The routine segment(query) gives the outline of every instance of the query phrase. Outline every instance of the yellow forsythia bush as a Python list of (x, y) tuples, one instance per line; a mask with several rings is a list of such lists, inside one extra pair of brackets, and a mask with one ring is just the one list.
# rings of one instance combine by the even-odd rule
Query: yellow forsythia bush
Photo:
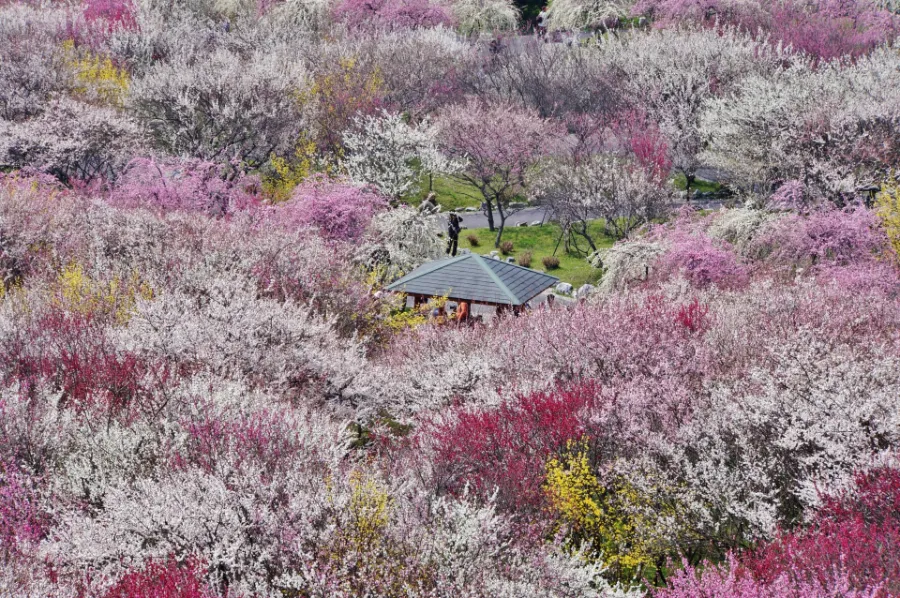
[(881, 190), (876, 197), (875, 209), (885, 231), (896, 255), (900, 257), (900, 185), (892, 177), (882, 185)]
[(349, 537), (359, 550), (366, 550), (378, 543), (390, 520), (390, 511), (392, 502), (386, 490), (372, 478), (355, 471), (350, 477), (351, 495), (349, 506), (349, 515), (352, 526)]
[(635, 488), (622, 479), (616, 479), (610, 484), (604, 485), (592, 471), (586, 443), (582, 442), (574, 443), (570, 442), (566, 452), (559, 458), (550, 459), (546, 466), (546, 477), (545, 488), (552, 508), (569, 531), (569, 538), (575, 548), (584, 542), (590, 542), (593, 553), (599, 556), (610, 569), (611, 573), (620, 580), (629, 580), (638, 575), (644, 567), (653, 564), (653, 559), (638, 534), (639, 520), (629, 511), (629, 506), (638, 504), (641, 498)]
[(85, 273), (80, 264), (72, 263), (61, 271), (57, 278), (57, 305), (64, 309), (83, 314), (96, 314), (113, 316), (117, 324), (125, 324), (131, 316), (138, 296), (149, 300), (153, 296), (152, 289), (145, 283), (141, 282), (136, 275), (125, 281), (115, 276), (108, 282), (95, 281)]
[(118, 106), (122, 105), (130, 84), (130, 77), (127, 71), (116, 66), (109, 57), (102, 57), (88, 52), (78, 57), (73, 41), (69, 40), (63, 43), (64, 52), (69, 56), (69, 63), (74, 71), (75, 93), (92, 97), (104, 103)]
[(313, 172), (316, 149), (316, 144), (303, 136), (296, 144), (293, 156), (287, 158), (274, 155), (270, 156), (270, 163), (271, 171), (262, 176), (263, 191), (275, 202), (282, 202), (289, 199), (295, 187), (304, 181)]

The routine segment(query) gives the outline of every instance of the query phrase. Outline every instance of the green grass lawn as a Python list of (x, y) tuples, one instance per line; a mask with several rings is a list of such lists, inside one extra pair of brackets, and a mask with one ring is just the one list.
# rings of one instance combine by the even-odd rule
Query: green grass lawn
[[(439, 177), (435, 176), (433, 182), (433, 187), (437, 200), (444, 212), (471, 207), (479, 207), (483, 200), (483, 196), (477, 188), (450, 177)], [(416, 194), (404, 199), (412, 205), (418, 206), (428, 193), (428, 180), (425, 176), (421, 184), (421, 190)]]
[[(517, 258), (527, 251), (532, 253), (531, 269), (545, 271), (563, 281), (572, 284), (576, 289), (586, 283), (596, 284), (600, 276), (600, 271), (591, 267), (583, 256), (565, 253), (563, 242), (555, 254), (561, 260), (559, 268), (547, 271), (541, 262), (541, 258), (552, 255), (560, 234), (560, 227), (553, 222), (540, 226), (530, 227), (511, 227), (504, 230), (502, 240), (513, 242), (513, 250), (510, 255)], [(494, 250), (495, 233), (485, 229), (465, 229), (460, 233), (459, 248), (467, 248), (476, 253), (485, 255)], [(610, 247), (615, 240), (604, 235), (602, 221), (591, 222), (590, 229), (594, 234), (593, 238), (598, 248)], [(469, 235), (474, 235), (478, 240), (478, 246), (473, 246), (469, 240)], [(580, 246), (587, 247), (587, 242), (579, 241)]]
[[(719, 183), (696, 178), (692, 187), (692, 192), (714, 193), (720, 191), (723, 186)], [(686, 188), (686, 178), (683, 173), (679, 173), (674, 176), (673, 183), (677, 190), (684, 191)]]

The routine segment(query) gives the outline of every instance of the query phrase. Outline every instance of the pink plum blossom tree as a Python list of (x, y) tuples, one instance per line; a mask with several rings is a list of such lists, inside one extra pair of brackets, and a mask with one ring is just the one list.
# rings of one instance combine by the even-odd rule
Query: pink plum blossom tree
[[(561, 134), (558, 124), (540, 118), (533, 111), (520, 109), (506, 104), (487, 104), (470, 98), (465, 104), (448, 107), (440, 117), (438, 145), (449, 157), (466, 161), (466, 166), (455, 176), (478, 189), (484, 199), (489, 228), (497, 232), (495, 247), (499, 245), (510, 210), (510, 203), (525, 189), (527, 168), (553, 150)], [(495, 210), (499, 218), (499, 225), (495, 225)]]
[(858, 57), (895, 38), (900, 27), (900, 20), (883, 5), (867, 0), (840, 2), (828, 0), (813, 3), (757, 1), (752, 2), (673, 0), (643, 0), (634, 7), (634, 12), (651, 14), (666, 24), (686, 21), (701, 22), (711, 26), (733, 25), (754, 35), (761, 34), (767, 36), (770, 43), (784, 45), (826, 61), (844, 56)]
[(143, 206), (166, 211), (173, 210), (197, 211), (213, 215), (225, 215), (259, 206), (260, 183), (256, 177), (245, 175), (232, 165), (220, 165), (199, 160), (180, 160), (158, 161), (151, 158), (137, 158), (129, 164), (112, 191), (110, 198), (114, 204), (132, 207)]
[(335, 241), (352, 242), (360, 239), (373, 216), (387, 206), (387, 201), (376, 193), (345, 182), (333, 181), (321, 176), (317, 176), (297, 187), (289, 201), (279, 209), (280, 217), (298, 225), (315, 227), (324, 238)]
[(408, 29), (443, 26), (452, 26), (454, 19), (448, 9), (441, 4), (427, 0), (345, 0), (334, 8), (335, 17), (347, 23), (350, 27), (358, 29), (363, 28), (381, 27), (387, 29)]

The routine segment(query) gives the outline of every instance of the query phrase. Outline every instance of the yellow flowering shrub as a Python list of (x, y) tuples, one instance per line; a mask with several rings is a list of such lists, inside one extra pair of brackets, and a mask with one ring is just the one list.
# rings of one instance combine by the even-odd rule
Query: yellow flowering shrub
[[(434, 309), (446, 309), (446, 305), (449, 299), (445, 296), (432, 298), (412, 309), (406, 309), (406, 295), (400, 295), (400, 305), (405, 307), (393, 311), (386, 320), (386, 325), (392, 332), (396, 333), (405, 330), (412, 330), (427, 322)], [(437, 319), (435, 323), (442, 323), (446, 321), (448, 316), (446, 315)]]
[(895, 253), (895, 255), (900, 256), (900, 185), (891, 178), (881, 186), (881, 190), (876, 197), (875, 209)]
[(96, 314), (110, 316), (119, 324), (125, 324), (131, 317), (138, 296), (147, 299), (152, 298), (152, 289), (135, 275), (124, 281), (115, 276), (108, 282), (96, 281), (86, 274), (80, 264), (72, 263), (61, 271), (57, 278), (57, 286), (56, 303), (63, 309), (84, 314)]
[(295, 187), (305, 180), (313, 171), (316, 149), (316, 143), (303, 136), (298, 141), (295, 147), (294, 154), (288, 158), (272, 155), (270, 159), (271, 171), (263, 175), (262, 180), (264, 192), (275, 202), (280, 202), (288, 200)]
[(420, 309), (413, 310), (403, 310), (392, 313), (386, 320), (386, 324), (389, 329), (395, 333), (405, 330), (412, 330), (423, 324), (427, 321), (427, 311)]
[(384, 80), (377, 69), (364, 69), (355, 57), (344, 57), (339, 60), (335, 68), (316, 75), (310, 87), (299, 95), (299, 101), (317, 106), (315, 118), (319, 141), (319, 148), (336, 159), (340, 158), (342, 153), (342, 134), (347, 128), (352, 118), (358, 114), (368, 112), (379, 104), (384, 90)]
[(130, 84), (130, 77), (127, 71), (114, 65), (110, 57), (103, 57), (87, 52), (79, 56), (75, 49), (73, 41), (69, 40), (63, 43), (64, 50), (69, 59), (69, 63), (74, 71), (75, 93), (93, 98), (103, 103), (118, 106), (122, 105)]
[(546, 477), (545, 488), (552, 508), (564, 526), (568, 529), (570, 541), (575, 548), (585, 542), (590, 542), (593, 554), (599, 556), (619, 580), (629, 580), (639, 575), (644, 568), (653, 564), (654, 558), (640, 537), (639, 529), (643, 523), (631, 507), (638, 505), (643, 500), (638, 491), (624, 479), (616, 476), (611, 483), (603, 484), (592, 470), (588, 454), (588, 449), (585, 442), (570, 442), (566, 452), (558, 458), (551, 458), (546, 465)]
[(364, 550), (379, 542), (390, 520), (390, 513), (392, 502), (386, 490), (372, 478), (364, 475), (359, 472), (354, 472), (350, 477), (351, 495), (349, 506), (349, 515), (351, 524), (350, 538), (359, 550)]
[[(418, 547), (410, 543), (403, 537), (391, 532), (395, 502), (384, 483), (370, 469), (354, 469), (346, 478), (326, 477), (326, 483), (331, 519), (326, 524), (336, 532), (326, 540), (309, 547), (316, 556), (328, 564), (329, 569), (347, 571), (340, 586), (344, 594), (356, 596), (376, 595), (391, 598), (401, 598), (410, 595), (410, 588), (426, 589), (435, 587), (433, 566), (429, 563), (417, 563), (415, 557)], [(285, 592), (285, 596), (306, 596), (305, 588), (298, 588), (299, 593)]]

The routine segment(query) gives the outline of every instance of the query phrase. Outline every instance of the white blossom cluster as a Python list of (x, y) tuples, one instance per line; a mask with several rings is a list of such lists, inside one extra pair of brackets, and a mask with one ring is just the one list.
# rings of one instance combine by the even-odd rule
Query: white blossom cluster
[(710, 100), (701, 120), (700, 133), (708, 143), (702, 158), (708, 163), (727, 170), (737, 185), (757, 189), (773, 181), (798, 180), (818, 194), (852, 193), (859, 187), (870, 183), (884, 174), (878, 162), (870, 160), (857, 149), (861, 143), (889, 144), (894, 135), (891, 131), (900, 123), (897, 58), (896, 50), (882, 48), (850, 65), (831, 63), (820, 67), (804, 59), (795, 59), (788, 68), (764, 75), (758, 74), (749, 76), (739, 83), (733, 95)]
[(357, 118), (355, 124), (358, 130), (345, 133), (344, 144), (349, 152), (344, 164), (348, 174), (355, 181), (374, 185), (385, 197), (398, 198), (417, 191), (422, 174), (430, 176), (451, 173), (458, 169), (457, 162), (442, 155), (436, 144), (436, 128), (425, 121), (416, 127), (406, 123), (401, 115), (384, 112), (380, 116)]

